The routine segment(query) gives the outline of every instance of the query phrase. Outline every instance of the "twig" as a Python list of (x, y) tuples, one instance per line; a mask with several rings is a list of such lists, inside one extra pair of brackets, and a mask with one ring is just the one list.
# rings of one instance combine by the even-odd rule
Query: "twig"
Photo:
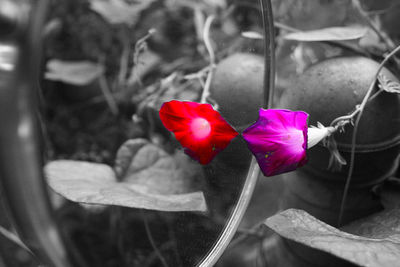
[(385, 91), (381, 89), (380, 89), (372, 95), (369, 99), (368, 101), (370, 102), (371, 101), (381, 94), (383, 92)]
[(164, 267), (169, 267), (166, 260), (161, 253), (156, 244), (153, 238), (148, 222), (147, 216), (144, 211), (142, 211), (142, 215), (146, 233), (150, 243), (155, 253)]
[(214, 15), (210, 15), (212, 16), (207, 17), (204, 27), (203, 36), (204, 43), (208, 52), (209, 56), (210, 64), (209, 70), (205, 84), (203, 90), (200, 103), (206, 103), (208, 97), (210, 93), (210, 88), (214, 73), (215, 69), (215, 55), (210, 39), (210, 31), (211, 25), (214, 19)]
[(1, 226), (0, 227), (0, 234), (1, 234), (6, 238), (12, 242), (16, 244), (31, 254), (34, 255), (32, 251), (25, 245), (17, 235), (13, 233)]
[[(154, 266), (155, 261), (159, 258), (157, 254), (155, 253), (153, 253), (149, 256), (148, 256), (144, 262), (145, 263), (141, 263), (140, 266), (145, 267)], [(169, 241), (162, 244), (159, 249), (161, 251), (166, 251), (174, 248), (174, 243), (173, 241)]]
[(245, 240), (250, 236), (255, 236), (260, 237), (262, 236), (259, 236), (259, 230), (264, 223), (265, 219), (261, 222), (256, 224), (246, 231), (244, 231), (242, 230), (239, 236), (230, 242), (229, 247), (230, 248), (232, 248), (239, 244)]
[[(151, 28), (146, 35), (139, 39), (135, 44), (134, 52), (133, 57), (133, 62), (135, 68), (139, 63), (139, 58), (141, 53), (147, 48), (147, 44), (146, 41), (157, 31), (153, 28)], [(134, 68), (132, 75), (128, 79), (128, 84), (131, 84), (135, 77), (136, 78), (140, 85), (141, 84), (141, 80), (137, 72)]]
[(151, 28), (146, 35), (138, 40), (135, 45), (134, 59), (134, 63), (137, 64), (138, 64), (139, 60), (139, 56), (142, 50), (145, 46), (145, 42), (155, 33), (156, 33), (156, 30), (153, 28)]
[(101, 90), (110, 109), (113, 115), (118, 115), (119, 112), (117, 104), (111, 92), (106, 79), (104, 75), (102, 75), (99, 79), (99, 83)]
[(351, 153), (350, 160), (350, 164), (348, 174), (347, 176), (342, 199), (340, 209), (338, 221), (338, 227), (341, 226), (344, 209), (350, 185), (355, 163), (354, 164), (355, 156), (356, 136), (360, 120), (363, 113), (365, 107), (371, 95), (374, 88), (379, 75), (384, 66), (387, 62), (389, 60), (400, 50), (400, 46), (398, 46), (390, 53), (384, 59), (379, 66), (377, 71), (371, 84), (362, 102), (351, 115), (347, 116), (352, 118), (348, 119), (351, 120), (358, 114), (356, 121), (354, 125), (354, 129), (352, 135)]
[(126, 27), (124, 27), (123, 30), (121, 38), (123, 41), (123, 50), (120, 59), (120, 65), (118, 77), (118, 87), (124, 85), (126, 78), (128, 70), (129, 60), (130, 48), (130, 44), (128, 36), (128, 32)]
[(189, 80), (193, 79), (197, 79), (205, 77), (210, 70), (210, 66), (207, 66), (198, 71), (197, 72), (188, 74), (183, 77), (184, 79)]
[(391, 50), (395, 48), (395, 45), (393, 41), (385, 34), (380, 30), (370, 18), (368, 14), (363, 8), (359, 0), (352, 0), (352, 3), (355, 9), (357, 10), (364, 20), (378, 36), (385, 44), (387, 48)]
[(166, 220), (168, 227), (168, 236), (172, 243), (172, 249), (174, 254), (177, 261), (177, 267), (183, 267), (183, 264), (179, 253), (179, 249), (177, 245), (178, 245), (177, 238), (176, 234), (174, 230), (172, 218), (168, 217), (167, 216), (165, 222)]

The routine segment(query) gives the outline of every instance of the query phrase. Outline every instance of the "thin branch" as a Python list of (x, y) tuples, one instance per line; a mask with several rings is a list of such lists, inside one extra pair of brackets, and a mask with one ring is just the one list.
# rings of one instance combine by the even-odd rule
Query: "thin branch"
[(385, 91), (381, 89), (380, 89), (372, 95), (369, 99), (368, 101), (371, 101), (381, 94), (381, 93)]
[(215, 16), (212, 15), (208, 17), (207, 18), (204, 27), (203, 37), (204, 43), (208, 52), (209, 56), (210, 64), (209, 70), (205, 84), (203, 90), (200, 103), (206, 103), (207, 99), (207, 98), (210, 94), (210, 90), (211, 82), (212, 81), (215, 69), (215, 55), (210, 39), (210, 29)]
[(118, 87), (120, 87), (125, 84), (127, 74), (128, 70), (129, 60), (129, 55), (131, 50), (130, 47), (130, 41), (128, 37), (128, 31), (126, 27), (125, 28), (124, 26), (123, 31), (120, 35), (123, 42), (123, 48), (122, 53), (120, 59), (120, 64), (118, 78)]
[(12, 242), (16, 244), (31, 254), (34, 255), (32, 251), (25, 245), (17, 235), (8, 230), (1, 226), (0, 227), (0, 234), (1, 234), (6, 238)]
[(390, 53), (386, 56), (379, 66), (377, 71), (371, 84), (362, 102), (350, 116), (352, 116), (351, 119), (358, 114), (354, 127), (352, 135), (352, 140), (351, 151), (349, 171), (347, 176), (342, 199), (340, 209), (338, 221), (338, 227), (341, 225), (342, 221), (343, 214), (352, 177), (354, 169), (355, 162), (355, 153), (356, 139), (359, 123), (361, 119), (362, 114), (375, 86), (377, 80), (380, 73), (384, 66), (387, 62), (389, 60), (400, 50), (400, 46), (398, 46)]
[(260, 230), (265, 220), (262, 221), (256, 224), (250, 228), (245, 230), (237, 231), (240, 235), (236, 238), (231, 241), (229, 245), (229, 248), (232, 248), (236, 246), (245, 240), (250, 236), (263, 237), (261, 236), (260, 235)]
[(359, 0), (352, 0), (352, 3), (354, 7), (359, 13), (364, 20), (371, 28), (377, 35), (385, 44), (387, 48), (391, 50), (395, 48), (395, 45), (393, 41), (385, 34), (379, 29), (371, 19), (368, 14), (363, 8)]
[[(153, 253), (147, 257), (144, 262), (145, 263), (141, 263), (140, 266), (145, 267), (154, 266), (155, 262), (160, 257), (155, 253)], [(174, 243), (173, 241), (169, 241), (164, 243), (160, 246), (159, 251), (165, 251), (169, 250), (174, 249)]]
[(159, 259), (161, 263), (164, 267), (169, 267), (166, 260), (161, 253), (156, 244), (153, 238), (149, 225), (147, 216), (144, 211), (142, 211), (142, 215), (146, 233), (150, 243), (155, 253)]
[(135, 44), (134, 52), (133, 57), (133, 61), (134, 67), (133, 71), (128, 79), (127, 84), (131, 84), (135, 81), (136, 81), (140, 84), (141, 84), (141, 80), (135, 68), (139, 65), (139, 58), (142, 52), (146, 50), (147, 48), (147, 40), (151, 37), (156, 33), (156, 29), (152, 28), (151, 28), (146, 35), (139, 39)]
[(117, 103), (116, 102), (111, 92), (106, 79), (104, 75), (102, 75), (99, 79), (99, 83), (101, 90), (108, 105), (113, 115), (118, 115), (119, 112)]

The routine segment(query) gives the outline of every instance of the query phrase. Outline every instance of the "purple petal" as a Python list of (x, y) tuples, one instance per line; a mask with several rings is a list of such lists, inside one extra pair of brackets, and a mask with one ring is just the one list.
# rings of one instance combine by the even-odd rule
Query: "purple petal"
[(303, 166), (307, 161), (306, 157), (307, 141), (307, 120), (308, 114), (301, 111), (295, 111), (271, 109), (260, 109), (258, 121), (243, 131), (243, 136), (249, 148), (256, 158), (262, 171), (265, 176), (271, 176), (286, 172), (292, 171), (299, 167)]

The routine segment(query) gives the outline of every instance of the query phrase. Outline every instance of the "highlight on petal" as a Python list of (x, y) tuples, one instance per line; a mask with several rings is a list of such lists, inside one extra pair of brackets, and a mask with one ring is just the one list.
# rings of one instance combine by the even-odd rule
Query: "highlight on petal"
[(163, 104), (159, 112), (161, 121), (168, 130), (173, 132), (176, 138), (184, 148), (184, 152), (202, 164), (207, 164), (221, 151), (239, 134), (228, 124), (218, 112), (214, 110), (210, 104), (202, 104), (194, 102), (172, 100)]
[(256, 158), (259, 165), (262, 171), (265, 176), (271, 176), (286, 172), (292, 171), (299, 167), (303, 166), (307, 161), (306, 157), (307, 141), (307, 120), (308, 114), (301, 111), (296, 111), (273, 109), (260, 109), (258, 120), (252, 125), (243, 131), (243, 136), (249, 148)]

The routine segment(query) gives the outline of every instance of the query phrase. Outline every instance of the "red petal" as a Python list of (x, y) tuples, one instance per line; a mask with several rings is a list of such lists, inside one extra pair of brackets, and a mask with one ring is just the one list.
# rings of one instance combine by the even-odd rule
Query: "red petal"
[(174, 133), (176, 138), (184, 148), (186, 154), (203, 164), (207, 164), (221, 151), (239, 134), (226, 122), (218, 112), (213, 109), (211, 105), (192, 102), (178, 101), (174, 100), (169, 102), (165, 102), (162, 106), (159, 112), (161, 120), (166, 128)]

